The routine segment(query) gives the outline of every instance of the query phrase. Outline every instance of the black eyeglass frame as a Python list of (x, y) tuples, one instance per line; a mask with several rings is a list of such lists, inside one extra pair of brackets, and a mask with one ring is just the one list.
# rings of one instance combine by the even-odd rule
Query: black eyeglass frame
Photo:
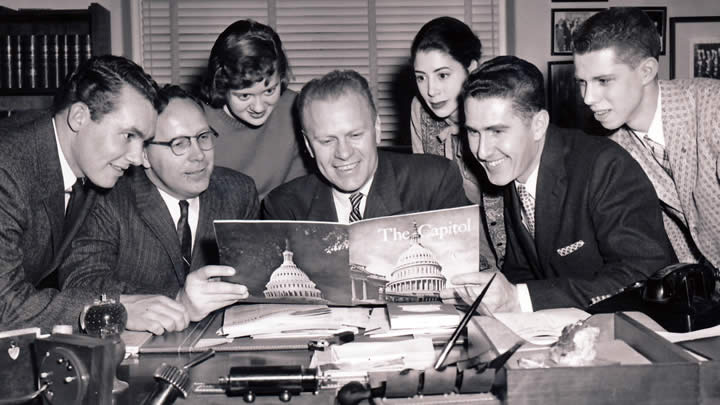
[[(193, 136), (182, 136), (176, 137), (168, 141), (155, 141), (151, 140), (145, 141), (145, 145), (159, 145), (169, 147), (175, 156), (182, 156), (186, 154), (192, 144), (192, 139), (195, 139), (199, 148), (203, 151), (208, 151), (214, 149), (215, 145), (215, 139), (220, 135), (212, 129)], [(205, 136), (209, 134), (215, 136), (206, 138), (211, 140), (209, 147), (203, 145), (200, 140), (202, 136)], [(176, 142), (180, 140), (187, 140), (187, 146), (180, 146), (183, 144), (176, 144)], [(181, 147), (184, 149), (179, 152), (175, 148)]]

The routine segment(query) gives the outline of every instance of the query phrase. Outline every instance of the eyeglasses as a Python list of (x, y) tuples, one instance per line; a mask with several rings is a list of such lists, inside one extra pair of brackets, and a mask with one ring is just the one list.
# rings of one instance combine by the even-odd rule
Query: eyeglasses
[(173, 140), (163, 142), (159, 141), (146, 141), (145, 144), (160, 145), (170, 147), (171, 151), (177, 156), (183, 156), (189, 149), (193, 138), (196, 139), (198, 146), (201, 150), (206, 151), (213, 149), (215, 145), (215, 140), (218, 136), (218, 134), (211, 130), (212, 131), (207, 131), (194, 136), (182, 136), (171, 139)]

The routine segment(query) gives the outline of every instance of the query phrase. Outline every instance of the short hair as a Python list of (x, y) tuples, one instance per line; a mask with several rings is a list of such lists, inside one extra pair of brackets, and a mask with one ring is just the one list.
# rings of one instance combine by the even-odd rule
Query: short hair
[(661, 41), (655, 25), (645, 12), (638, 8), (628, 7), (614, 7), (600, 12), (587, 19), (573, 34), (574, 53), (579, 54), (613, 48), (620, 61), (634, 68), (644, 59), (648, 57), (659, 58), (661, 47)]
[(289, 64), (279, 36), (271, 27), (250, 19), (235, 21), (221, 33), (213, 45), (208, 62), (208, 67), (201, 84), (200, 93), (202, 100), (214, 108), (224, 107), (226, 100), (226, 95), (229, 90), (244, 89), (264, 80), (266, 84), (277, 71), (281, 85), (281, 93), (287, 88), (290, 72)]
[(197, 105), (197, 107), (203, 110), (203, 107), (201, 102), (197, 97), (183, 89), (183, 88), (177, 85), (170, 84), (166, 84), (159, 90), (158, 95), (160, 100), (160, 104), (159, 113), (162, 113), (169, 103), (174, 99), (186, 99), (192, 102)]
[(124, 86), (128, 85), (136, 90), (143, 96), (159, 111), (158, 85), (141, 67), (132, 61), (123, 57), (108, 55), (104, 55), (91, 58), (83, 63), (72, 73), (68, 77), (57, 91), (53, 101), (53, 114), (57, 113), (77, 102), (82, 102), (87, 105), (92, 121), (98, 121), (106, 114), (114, 110), (118, 98)]
[(461, 21), (451, 17), (446, 16), (436, 18), (426, 23), (418, 32), (415, 37), (411, 46), (411, 64), (414, 64), (417, 53), (421, 51), (438, 50), (448, 54), (467, 69), (473, 61), (479, 61), (481, 57), (482, 49), (481, 41), (467, 25)]
[(370, 109), (373, 121), (376, 119), (377, 111), (369, 85), (366, 79), (356, 71), (352, 70), (334, 70), (319, 78), (313, 79), (303, 87), (296, 101), (296, 106), (300, 121), (304, 125), (304, 114), (314, 100), (334, 100), (342, 96), (350, 93), (354, 93), (366, 100)]
[(536, 66), (529, 62), (514, 56), (498, 56), (484, 63), (469, 75), (463, 86), (460, 98), (464, 101), (470, 97), (481, 99), (496, 97), (510, 99), (514, 109), (526, 122), (536, 113), (545, 108), (545, 92), (542, 74)]

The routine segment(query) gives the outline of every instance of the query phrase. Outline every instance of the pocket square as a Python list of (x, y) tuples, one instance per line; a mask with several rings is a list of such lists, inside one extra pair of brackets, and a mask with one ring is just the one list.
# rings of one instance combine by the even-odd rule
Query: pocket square
[(585, 245), (583, 240), (579, 240), (579, 241), (573, 243), (565, 247), (558, 249), (557, 248), (557, 253), (561, 256), (563, 257), (568, 255), (576, 251)]

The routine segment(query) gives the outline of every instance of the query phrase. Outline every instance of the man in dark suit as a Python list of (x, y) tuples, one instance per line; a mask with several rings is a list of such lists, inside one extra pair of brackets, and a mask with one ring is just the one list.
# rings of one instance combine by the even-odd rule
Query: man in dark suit
[(304, 176), (276, 188), (263, 201), (263, 215), (265, 219), (329, 221), (347, 223), (360, 219), (462, 206), (469, 204), (464, 195), (461, 176), (450, 160), (432, 155), (407, 155), (378, 151), (377, 146), (381, 139), (380, 120), (367, 81), (355, 71), (333, 71), (321, 78), (310, 81), (302, 90), (297, 101), (297, 109), (301, 118), (306, 145), (317, 164), (320, 172)]
[(215, 280), (221, 276), (235, 275), (233, 267), (212, 265), (218, 263), (218, 250), (215, 243), (212, 220), (217, 219), (255, 219), (259, 210), (258, 196), (253, 180), (238, 172), (220, 167), (214, 168), (214, 149), (216, 134), (208, 125), (199, 102), (176, 86), (167, 86), (160, 91), (163, 108), (158, 116), (155, 139), (146, 143), (144, 155), (144, 170), (138, 168), (124, 177), (113, 190), (101, 197), (73, 242), (71, 252), (59, 272), (63, 288), (84, 288), (119, 299), (128, 309), (128, 330), (149, 330), (156, 334), (184, 329), (190, 321), (199, 321), (212, 311), (247, 297), (246, 286)]
[[(498, 274), (483, 302), (493, 311), (534, 310), (557, 307), (586, 307), (615, 293), (674, 261), (672, 249), (664, 232), (659, 204), (651, 184), (633, 158), (619, 146), (605, 138), (588, 136), (577, 130), (563, 130), (549, 125), (549, 116), (544, 107), (545, 98), (542, 75), (534, 65), (513, 56), (504, 56), (488, 61), (470, 75), (463, 89), (465, 123), (470, 148), (494, 185), (504, 186), (505, 222), (508, 244), (502, 273)], [(453, 284), (476, 284), (467, 288), (462, 286), (443, 291), (442, 298), (469, 300), (493, 276), (491, 272), (461, 275), (452, 280)]]
[(80, 66), (57, 92), (52, 110), (31, 119), (11, 120), (10, 124), (0, 126), (0, 260), (0, 330), (37, 326), (48, 332), (55, 324), (77, 325), (78, 317), (84, 306), (98, 297), (77, 288), (59, 292), (55, 280), (55, 271), (64, 257), (70, 242), (96, 198), (94, 187), (111, 188), (128, 167), (142, 163), (143, 141), (153, 136), (156, 117), (157, 85), (137, 64), (121, 57), (103, 56), (91, 59)]

